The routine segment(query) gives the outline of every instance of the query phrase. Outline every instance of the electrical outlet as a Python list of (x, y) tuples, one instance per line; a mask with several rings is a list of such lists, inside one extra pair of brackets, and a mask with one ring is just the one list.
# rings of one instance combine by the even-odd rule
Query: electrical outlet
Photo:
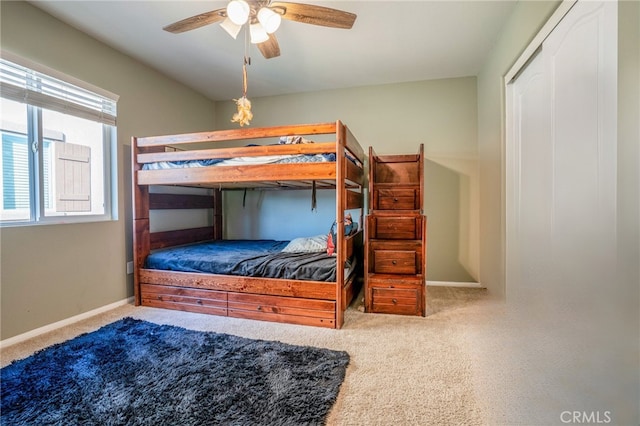
[(127, 274), (133, 274), (133, 261), (129, 261), (128, 263), (127, 261), (126, 268)]

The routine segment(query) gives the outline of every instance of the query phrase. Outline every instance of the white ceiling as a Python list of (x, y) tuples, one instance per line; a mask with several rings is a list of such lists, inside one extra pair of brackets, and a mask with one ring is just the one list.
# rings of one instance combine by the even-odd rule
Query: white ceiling
[[(265, 60), (255, 46), (250, 47), (251, 64), (248, 68), (249, 98), (300, 92), (476, 75), (500, 30), (513, 9), (515, 1), (396, 1), (354, 0), (348, 1), (302, 0), (304, 2), (345, 10), (359, 15), (351, 30), (322, 27), (284, 20), (276, 33), (282, 56)], [(193, 15), (224, 7), (227, 1), (183, 1), (168, 0), (146, 1), (78, 1), (38, 0), (31, 3), (70, 25), (182, 82), (214, 100), (225, 100), (240, 97), (242, 92), (242, 67), (245, 45), (241, 34), (235, 41), (217, 23), (181, 34), (172, 34), (162, 30), (163, 26)]]

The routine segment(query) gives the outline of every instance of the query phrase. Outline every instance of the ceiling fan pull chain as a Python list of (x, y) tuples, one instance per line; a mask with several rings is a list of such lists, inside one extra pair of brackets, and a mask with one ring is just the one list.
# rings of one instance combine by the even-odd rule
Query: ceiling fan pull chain
[(247, 65), (250, 65), (250, 57), (245, 56), (243, 66), (243, 97), (246, 97), (247, 93), (248, 86), (247, 77)]
[(247, 65), (250, 65), (251, 61), (250, 57), (248, 54), (248, 40), (249, 40), (247, 32), (245, 32), (245, 51), (242, 70), (243, 74), (243, 96), (235, 100), (237, 107), (237, 112), (232, 117), (231, 122), (237, 122), (240, 126), (249, 125), (253, 117), (253, 113), (251, 111), (251, 103), (246, 96), (248, 87), (247, 70)]
[(239, 123), (241, 127), (245, 125), (249, 125), (253, 117), (253, 113), (251, 111), (251, 103), (247, 97), (246, 98), (248, 84), (247, 81), (247, 72), (246, 67), (250, 62), (250, 58), (245, 57), (243, 65), (243, 96), (236, 100), (237, 111), (232, 117), (231, 121)]
[(243, 64), (243, 97), (246, 98), (248, 86), (247, 75), (247, 71), (246, 67), (251, 64), (251, 59), (249, 55), (249, 50), (250, 46), (249, 41), (249, 31), (248, 26), (246, 26), (245, 35), (245, 40)]

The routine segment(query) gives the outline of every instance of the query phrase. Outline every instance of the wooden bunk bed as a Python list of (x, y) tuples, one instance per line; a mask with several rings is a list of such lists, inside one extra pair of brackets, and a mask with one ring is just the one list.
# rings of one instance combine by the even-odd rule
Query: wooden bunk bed
[[(344, 312), (359, 288), (360, 280), (355, 272), (339, 267), (362, 252), (362, 228), (346, 236), (344, 220), (336, 220), (335, 282), (231, 275), (151, 269), (146, 267), (147, 258), (154, 250), (211, 240), (223, 241), (222, 193), (227, 190), (250, 189), (266, 190), (307, 189), (333, 189), (336, 195), (336, 219), (342, 219), (348, 211), (359, 210), (359, 224), (363, 223), (364, 152), (355, 137), (341, 121), (330, 123), (237, 129), (175, 135), (132, 138), (133, 199), (134, 291), (136, 305), (140, 305), (227, 316), (335, 328), (341, 328), (344, 321)], [(163, 162), (174, 162), (284, 155), (322, 155), (335, 153), (335, 161), (311, 163), (255, 164), (185, 168), (149, 169), (147, 165)], [(212, 210), (211, 226), (164, 232), (150, 232), (150, 211), (158, 209), (204, 209)], [(208, 188), (207, 195), (161, 193), (151, 186), (176, 186)], [(274, 144), (269, 139), (294, 136), (308, 138), (320, 137), (331, 141), (297, 144)], [(255, 145), (257, 140), (265, 145), (239, 146), (244, 142)], [(226, 147), (231, 141), (238, 146)]]

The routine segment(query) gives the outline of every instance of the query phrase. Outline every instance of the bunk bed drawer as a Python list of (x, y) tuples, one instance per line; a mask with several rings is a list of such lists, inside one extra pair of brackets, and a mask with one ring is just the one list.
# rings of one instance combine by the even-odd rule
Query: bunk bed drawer
[(376, 239), (407, 240), (421, 240), (422, 220), (421, 216), (396, 216), (372, 215), (373, 224), (372, 228), (373, 232), (371, 238)]
[(389, 276), (370, 279), (370, 287), (373, 312), (406, 315), (420, 315), (424, 302), (423, 300), (422, 283), (420, 278), (409, 277), (405, 279), (395, 279)]
[(336, 302), (327, 300), (314, 300), (291, 297), (271, 296), (260, 294), (238, 293), (229, 293), (229, 317), (255, 319), (279, 322), (335, 328)]
[(422, 240), (370, 240), (368, 250), (368, 264), (367, 269), (368, 273), (377, 274), (387, 274), (410, 275), (423, 274)]
[(335, 301), (306, 299), (291, 297), (287, 297), (231, 292), (228, 296), (228, 316), (249, 319), (258, 319), (278, 322), (320, 326), (334, 328), (335, 324), (336, 306)]
[(227, 293), (223, 291), (219, 291), (162, 285), (148, 284), (143, 283), (140, 285), (142, 305), (147, 306), (210, 314), (225, 316), (227, 315)]
[(387, 189), (380, 189), (376, 190), (377, 208), (381, 210), (412, 210), (417, 209), (416, 204), (417, 197), (416, 190), (412, 188), (408, 188), (404, 189), (400, 188), (391, 188)]
[(416, 264), (417, 253), (412, 250), (374, 250), (374, 273), (397, 274), (415, 275), (417, 273)]
[(374, 312), (381, 313), (387, 313), (413, 315), (417, 314), (419, 306), (418, 299), (421, 291), (417, 288), (397, 289), (377, 288), (373, 288), (373, 296), (372, 294)]

